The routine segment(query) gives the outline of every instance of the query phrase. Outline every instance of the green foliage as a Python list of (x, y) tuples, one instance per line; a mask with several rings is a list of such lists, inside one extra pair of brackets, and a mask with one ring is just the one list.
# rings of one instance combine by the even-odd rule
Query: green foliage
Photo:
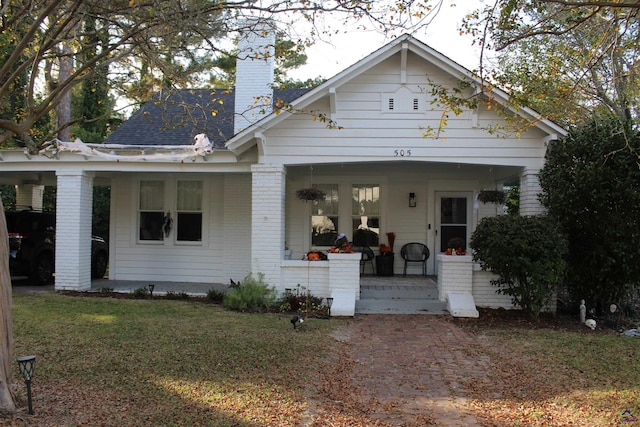
[(507, 213), (511, 215), (519, 215), (520, 193), (520, 188), (519, 183), (517, 185), (513, 185), (509, 186), (507, 195), (507, 199), (505, 205)]
[(209, 301), (218, 302), (222, 302), (224, 298), (225, 294), (225, 292), (212, 288), (207, 291), (207, 297)]
[(185, 292), (184, 292), (167, 291), (165, 297), (169, 300), (187, 300), (189, 299), (189, 295)]
[(281, 312), (300, 312), (311, 311), (315, 312), (319, 310), (326, 311), (327, 307), (322, 305), (322, 298), (313, 295), (304, 287), (298, 285), (295, 291), (290, 290), (285, 290), (284, 294), (277, 304)]
[(638, 7), (625, 2), (605, 2), (597, 7), (579, 2), (520, 0), (500, 0), (467, 15), (462, 24), (463, 30), (475, 37), (480, 45), (496, 51), (497, 65), (493, 70), (480, 69), (487, 75), (486, 79), (509, 91), (511, 105), (532, 107), (545, 117), (567, 126), (585, 122), (595, 113), (606, 111), (625, 120), (637, 120), (640, 112), (637, 101), (640, 90), (638, 70), (635, 60), (640, 53)]
[(566, 266), (564, 258), (567, 251), (567, 241), (558, 224), (548, 216), (529, 216), (501, 215), (501, 216), (485, 218), (479, 223), (472, 235), (470, 246), (473, 250), (473, 259), (480, 262), (483, 270), (490, 270), (500, 277), (491, 283), (499, 288), (498, 292), (512, 297), (512, 302), (533, 317), (537, 317), (542, 310), (549, 304), (559, 284), (564, 277)]
[(134, 289), (132, 292), (135, 298), (147, 298), (148, 295), (149, 297), (149, 289), (146, 287), (141, 287)]
[(223, 302), (224, 307), (232, 310), (243, 311), (254, 311), (264, 309), (270, 307), (273, 303), (275, 299), (275, 290), (264, 283), (264, 275), (259, 273), (257, 279), (250, 274), (230, 292), (225, 295)]
[(540, 182), (542, 189), (541, 202), (562, 225), (569, 239), (568, 269), (567, 285), (574, 302), (584, 298), (590, 306), (606, 307), (611, 302), (624, 303), (640, 284), (640, 134), (615, 119), (604, 120), (595, 120), (583, 127), (572, 130), (568, 136), (562, 140), (551, 143), (546, 153), (546, 163), (540, 174)]
[(109, 237), (110, 203), (110, 192), (111, 188), (108, 186), (102, 186), (94, 185), (93, 190), (92, 226), (92, 233), (103, 238), (108, 241)]
[(5, 210), (15, 210), (15, 205), (16, 197), (15, 186), (4, 184), (0, 184), (0, 196)]

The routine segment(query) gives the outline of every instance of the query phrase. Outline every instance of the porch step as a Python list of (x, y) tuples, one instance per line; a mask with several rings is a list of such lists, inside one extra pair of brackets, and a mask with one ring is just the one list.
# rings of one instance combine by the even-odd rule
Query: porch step
[(362, 299), (356, 301), (355, 312), (358, 314), (435, 314), (440, 315), (449, 314), (446, 308), (446, 303), (435, 299), (392, 298), (361, 298)]
[(404, 285), (400, 286), (396, 285), (377, 285), (373, 286), (361, 286), (360, 291), (360, 299), (415, 299), (438, 300), (438, 293), (437, 286), (422, 286), (418, 285), (414, 286), (408, 285), (410, 286)]

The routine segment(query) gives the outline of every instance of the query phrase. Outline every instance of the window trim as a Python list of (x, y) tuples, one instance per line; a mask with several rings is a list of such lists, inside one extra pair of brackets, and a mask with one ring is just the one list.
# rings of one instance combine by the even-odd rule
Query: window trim
[[(339, 229), (337, 233), (345, 233), (350, 242), (353, 238), (352, 231), (352, 210), (351, 199), (352, 185), (364, 182), (372, 184), (376, 184), (380, 186), (380, 211), (379, 215), (380, 221), (380, 242), (384, 241), (383, 237), (387, 231), (388, 207), (385, 203), (387, 198), (388, 180), (387, 176), (365, 175), (314, 175), (314, 184), (338, 184), (339, 209), (338, 216), (339, 220), (339, 224), (347, 224), (345, 229)], [(310, 206), (305, 209), (306, 220), (304, 224), (305, 230), (303, 234), (303, 248), (308, 248), (308, 250), (325, 250), (330, 248), (330, 246), (313, 246), (311, 243), (311, 208)], [(376, 254), (379, 248), (372, 248)], [(347, 200), (347, 203), (340, 202), (340, 200)]]
[[(138, 176), (135, 181), (135, 186), (132, 195), (135, 201), (136, 209), (132, 210), (132, 219), (131, 226), (133, 230), (131, 234), (132, 245), (137, 246), (183, 246), (203, 248), (209, 248), (210, 221), (209, 217), (211, 210), (209, 203), (210, 178), (201, 174), (188, 175), (183, 177), (150, 174)], [(139, 235), (140, 219), (140, 189), (142, 181), (160, 181), (164, 182), (164, 213), (171, 212), (173, 223), (172, 229), (170, 235), (161, 240), (141, 240)], [(181, 241), (177, 240), (177, 219), (178, 212), (177, 208), (178, 200), (177, 194), (178, 190), (178, 181), (197, 181), (202, 183), (202, 189), (201, 212), (202, 220), (201, 241)]]

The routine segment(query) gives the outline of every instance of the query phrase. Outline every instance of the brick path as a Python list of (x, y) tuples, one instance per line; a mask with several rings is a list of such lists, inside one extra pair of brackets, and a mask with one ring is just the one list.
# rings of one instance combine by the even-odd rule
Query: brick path
[(442, 316), (410, 315), (362, 315), (337, 330), (335, 337), (345, 342), (346, 356), (351, 361), (341, 360), (350, 364), (350, 385), (358, 390), (356, 405), (363, 405), (370, 418), (379, 420), (386, 424), (402, 426), (416, 425), (459, 426), (479, 426), (466, 398), (465, 381), (483, 377), (490, 363), (489, 359), (478, 351), (478, 343), (469, 335)]

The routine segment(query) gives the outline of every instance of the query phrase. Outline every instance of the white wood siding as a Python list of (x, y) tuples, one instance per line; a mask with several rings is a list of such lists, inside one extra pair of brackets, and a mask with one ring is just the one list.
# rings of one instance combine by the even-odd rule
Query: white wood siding
[[(195, 174), (162, 175), (148, 174), (125, 174), (112, 179), (112, 216), (112, 245), (109, 277), (113, 280), (173, 281), (184, 282), (229, 283), (229, 279), (242, 279), (249, 272), (250, 234), (250, 197), (250, 176), (239, 174), (219, 174), (215, 175)], [(175, 226), (170, 236), (162, 242), (140, 243), (137, 239), (137, 201), (138, 183), (140, 179), (154, 179), (171, 181), (178, 179), (202, 179), (205, 192), (203, 199), (203, 240), (199, 243), (180, 244), (174, 240)]]
[[(533, 129), (519, 137), (499, 137), (475, 126), (474, 112), (467, 110), (457, 116), (453, 113), (448, 113), (448, 122), (438, 140), (424, 137), (426, 127), (438, 128), (442, 113), (440, 106), (429, 104), (430, 95), (427, 77), (451, 88), (453, 80), (410, 53), (407, 71), (408, 82), (405, 86), (400, 84), (399, 58), (393, 57), (359, 76), (356, 80), (336, 88), (336, 113), (330, 115), (329, 99), (324, 99), (305, 109), (309, 114), (299, 114), (284, 121), (265, 132), (267, 141), (265, 153), (270, 162), (288, 164), (306, 164), (312, 159), (314, 163), (347, 162), (390, 160), (400, 160), (395, 150), (404, 150), (404, 160), (409, 157), (414, 161), (455, 162), (474, 164), (528, 166), (540, 167), (544, 156), (543, 132)], [(388, 94), (395, 92), (404, 86), (417, 94), (421, 93), (427, 97), (427, 108), (421, 112), (383, 112), (381, 106)], [(502, 121), (496, 112), (482, 106), (478, 114), (478, 125), (483, 126)], [(343, 129), (327, 129), (326, 123), (312, 120), (312, 115), (320, 113), (330, 116)]]

